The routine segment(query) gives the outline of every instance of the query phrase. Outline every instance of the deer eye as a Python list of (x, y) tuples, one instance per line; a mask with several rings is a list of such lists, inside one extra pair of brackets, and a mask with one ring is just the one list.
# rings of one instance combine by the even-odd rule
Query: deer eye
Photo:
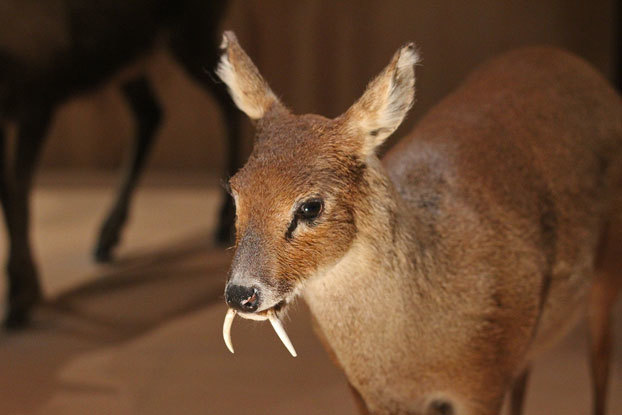
[(296, 213), (297, 216), (301, 219), (309, 221), (314, 219), (318, 217), (321, 213), (323, 209), (323, 204), (322, 200), (318, 199), (312, 199), (307, 201), (300, 205)]
[(297, 227), (300, 220), (307, 222), (311, 222), (318, 217), (319, 217), (323, 210), (323, 201), (320, 199), (310, 199), (301, 204), (297, 209), (285, 235), (286, 239), (291, 239), (294, 231)]

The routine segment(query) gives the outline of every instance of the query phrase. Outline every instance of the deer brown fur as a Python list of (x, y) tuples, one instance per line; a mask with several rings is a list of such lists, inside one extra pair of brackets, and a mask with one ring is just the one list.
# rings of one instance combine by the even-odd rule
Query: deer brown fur
[[(414, 100), (414, 65), (418, 59), (412, 44), (401, 47), (385, 70), (368, 87), (362, 98), (340, 117), (329, 119), (314, 115), (293, 115), (276, 98), (230, 32), (225, 34), (225, 51), (218, 73), (227, 84), (239, 107), (256, 120), (257, 136), (252, 156), (230, 182), (237, 209), (237, 246), (226, 291), (227, 303), (245, 318), (280, 312), (299, 294), (308, 302), (319, 336), (349, 380), (363, 412), (375, 414), (499, 414), (505, 394), (514, 386), (512, 414), (520, 413), (530, 363), (543, 350), (555, 343), (587, 310), (591, 327), (593, 374), (596, 394), (594, 414), (604, 414), (609, 342), (609, 313), (621, 284), (619, 276), (622, 239), (622, 101), (602, 77), (578, 58), (551, 48), (528, 48), (503, 55), (476, 70), (461, 87), (430, 111), (411, 134), (379, 161), (375, 150), (400, 124)], [(250, 287), (253, 297), (238, 296), (238, 287)]]

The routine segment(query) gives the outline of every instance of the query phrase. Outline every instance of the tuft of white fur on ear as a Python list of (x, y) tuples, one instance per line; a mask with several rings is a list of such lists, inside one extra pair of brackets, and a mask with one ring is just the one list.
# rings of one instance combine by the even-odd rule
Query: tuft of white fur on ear
[(415, 88), (414, 90), (415, 78), (414, 67), (420, 59), (413, 43), (409, 43), (398, 50), (387, 67), (373, 80), (369, 84), (362, 96), (344, 115), (349, 126), (363, 135), (364, 141), (362, 150), (366, 154), (371, 154), (399, 127), (414, 102)]
[(223, 35), (221, 46), (223, 53), (216, 70), (218, 77), (226, 84), (233, 99), (238, 108), (254, 120), (262, 118), (271, 106), (279, 101), (244, 50), (240, 46), (235, 35), (232, 31), (226, 31)]

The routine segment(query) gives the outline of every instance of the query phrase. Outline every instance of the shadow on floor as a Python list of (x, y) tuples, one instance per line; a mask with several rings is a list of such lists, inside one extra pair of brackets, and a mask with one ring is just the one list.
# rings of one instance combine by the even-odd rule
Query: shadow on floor
[[(77, 356), (97, 349), (129, 341), (172, 320), (222, 300), (224, 283), (232, 252), (212, 246), (210, 235), (201, 233), (158, 251), (122, 258), (115, 264), (102, 267), (94, 281), (78, 287), (43, 305), (36, 311), (31, 328), (17, 333), (0, 333), (0, 414), (27, 413), (44, 402), (60, 388), (88, 388), (88, 385), (68, 385), (58, 381), (57, 371)], [(106, 393), (100, 389), (96, 393)]]

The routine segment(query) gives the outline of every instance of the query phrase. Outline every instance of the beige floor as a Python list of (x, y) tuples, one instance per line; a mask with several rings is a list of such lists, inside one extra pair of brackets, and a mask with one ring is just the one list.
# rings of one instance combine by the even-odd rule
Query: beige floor
[[(214, 247), (209, 243), (220, 196), (213, 180), (201, 178), (148, 179), (138, 194), (131, 221), (115, 265), (98, 267), (89, 260), (95, 230), (113, 194), (107, 180), (92, 180), (79, 176), (43, 177), (35, 195), (35, 246), (49, 303), (37, 312), (33, 329), (16, 334), (0, 333), (0, 414), (245, 414), (356, 414), (342, 375), (334, 368), (311, 331), (306, 308), (301, 303), (286, 325), (300, 357), (291, 359), (267, 325), (237, 320), (232, 331), (236, 354), (231, 356), (222, 342), (221, 329), (225, 310), (221, 296), (231, 253)], [(544, 414), (585, 415), (589, 413), (589, 388), (583, 325), (557, 348), (539, 360), (530, 384), (526, 414)], [(609, 414), (622, 414), (622, 303), (616, 309), (617, 333)]]

